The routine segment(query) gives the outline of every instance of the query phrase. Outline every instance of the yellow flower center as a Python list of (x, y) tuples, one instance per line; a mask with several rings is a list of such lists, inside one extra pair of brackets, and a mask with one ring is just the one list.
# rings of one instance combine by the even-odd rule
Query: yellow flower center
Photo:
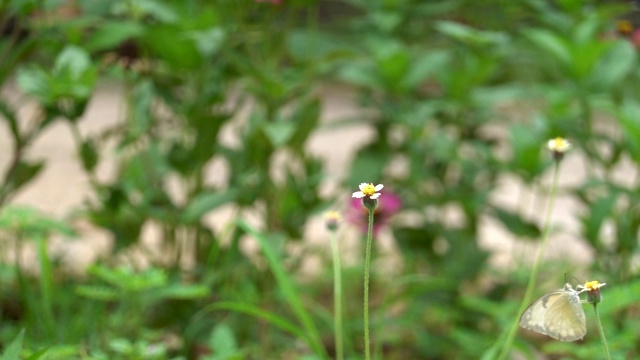
[(342, 219), (340, 213), (339, 213), (336, 211), (327, 211), (324, 216), (326, 222), (341, 222)]
[(362, 193), (366, 195), (367, 196), (371, 196), (375, 194), (376, 192), (375, 186), (372, 184), (370, 183), (366, 185), (361, 189)]
[(549, 141), (548, 147), (551, 151), (558, 152), (562, 153), (567, 151), (570, 147), (571, 146), (569, 142), (565, 139), (561, 137), (556, 138)]
[(597, 289), (603, 285), (599, 285), (599, 282), (596, 280), (592, 281), (589, 281), (585, 283), (585, 289), (586, 287), (589, 291)]
[(617, 28), (619, 32), (626, 35), (627, 34), (631, 34), (633, 31), (633, 26), (630, 21), (626, 20), (620, 20), (617, 24)]

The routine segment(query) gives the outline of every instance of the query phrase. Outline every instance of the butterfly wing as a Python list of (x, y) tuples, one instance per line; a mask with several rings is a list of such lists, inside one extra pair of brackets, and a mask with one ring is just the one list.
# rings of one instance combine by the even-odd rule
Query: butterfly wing
[(578, 294), (573, 290), (569, 291), (565, 291), (560, 295), (548, 302), (548, 307), (544, 321), (545, 328), (548, 335), (556, 339), (563, 341), (573, 341), (581, 339), (586, 335), (586, 318)]
[(534, 331), (545, 335), (549, 335), (547, 332), (545, 322), (546, 314), (550, 305), (554, 302), (557, 297), (562, 295), (562, 291), (557, 291), (545, 295), (534, 302), (525, 310), (520, 319), (520, 326), (526, 329)]
[(574, 341), (583, 338), (586, 333), (586, 321), (578, 293), (569, 286), (562, 289), (545, 295), (537, 300), (525, 310), (520, 319), (520, 327), (540, 333), (562, 341)]

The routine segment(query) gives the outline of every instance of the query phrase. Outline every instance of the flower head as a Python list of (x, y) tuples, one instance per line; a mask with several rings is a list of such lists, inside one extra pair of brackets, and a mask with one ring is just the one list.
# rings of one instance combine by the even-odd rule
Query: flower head
[(374, 186), (373, 183), (361, 183), (359, 186), (360, 191), (354, 192), (351, 197), (358, 199), (362, 199), (361, 203), (364, 207), (370, 211), (372, 211), (376, 209), (378, 205), (378, 199), (381, 194), (377, 191), (380, 191), (384, 186), (380, 184)]
[(606, 283), (600, 283), (596, 280), (592, 281), (587, 281), (584, 285), (578, 285), (582, 290), (587, 292), (587, 303), (599, 303), (602, 299), (600, 288), (606, 285)]
[(361, 198), (368, 197), (375, 200), (382, 195), (378, 192), (385, 186), (383, 184), (379, 184), (374, 186), (372, 183), (361, 183), (359, 186), (360, 191), (354, 192), (352, 195), (353, 198)]
[[(392, 216), (399, 211), (402, 203), (399, 196), (392, 192), (385, 191), (384, 197), (378, 199), (378, 205), (374, 211), (375, 221), (373, 227), (373, 234), (375, 235), (388, 224)], [(346, 216), (347, 221), (357, 226), (365, 234), (368, 230), (368, 210), (362, 206), (360, 199), (352, 198)]]
[(616, 24), (616, 28), (618, 33), (622, 35), (629, 35), (633, 32), (634, 28), (632, 24), (629, 20), (623, 19), (625, 20), (619, 20)]
[(640, 29), (636, 26), (630, 21), (626, 19), (618, 20), (615, 27), (616, 36), (622, 38), (626, 39), (638, 50), (640, 50)]
[(567, 140), (561, 137), (556, 137), (556, 138), (548, 140), (547, 145), (547, 149), (551, 151), (553, 155), (556, 160), (561, 160), (564, 155), (571, 147), (571, 143)]
[(324, 215), (325, 226), (326, 226), (329, 231), (336, 231), (342, 221), (342, 218), (339, 212), (331, 210), (332, 211), (327, 211)]

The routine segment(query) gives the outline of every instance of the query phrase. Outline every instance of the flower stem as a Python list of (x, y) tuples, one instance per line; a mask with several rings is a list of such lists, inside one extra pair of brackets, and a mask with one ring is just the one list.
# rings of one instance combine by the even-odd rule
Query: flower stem
[(374, 217), (374, 210), (369, 208), (368, 231), (366, 245), (365, 265), (364, 284), (364, 329), (365, 351), (365, 360), (371, 360), (370, 349), (369, 320), (369, 279), (371, 255), (371, 248)]
[(612, 359), (611, 358), (609, 351), (608, 345), (601, 322), (597, 308), (597, 304), (595, 301), (593, 304), (597, 325), (601, 339), (604, 348), (605, 358), (608, 360)]
[(343, 360), (343, 338), (342, 315), (342, 291), (341, 268), (340, 256), (335, 233), (333, 230), (330, 234), (333, 260), (334, 280), (334, 325), (336, 353), (336, 360)]
[(501, 347), (498, 359), (502, 360), (506, 359), (508, 355), (515, 337), (519, 322), (520, 316), (525, 310), (531, 300), (537, 279), (541, 262), (547, 245), (550, 231), (550, 220), (555, 201), (558, 184), (559, 174), (559, 167), (560, 161), (556, 159), (555, 163), (552, 186), (550, 190), (548, 203), (545, 212), (545, 216), (542, 242), (538, 250), (534, 265), (530, 275), (525, 293), (516, 316), (510, 328), (507, 336)]

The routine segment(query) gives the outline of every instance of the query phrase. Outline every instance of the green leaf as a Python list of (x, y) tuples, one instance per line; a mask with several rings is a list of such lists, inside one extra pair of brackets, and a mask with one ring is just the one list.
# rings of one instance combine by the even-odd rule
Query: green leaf
[(613, 210), (618, 198), (618, 194), (614, 192), (606, 196), (591, 202), (588, 213), (581, 219), (584, 227), (584, 235), (588, 242), (597, 249), (600, 248), (600, 232), (603, 222), (612, 215)]
[(629, 308), (634, 307), (637, 303), (637, 299), (640, 298), (640, 281), (635, 281), (623, 284), (614, 284), (608, 281), (604, 281), (607, 279), (601, 279), (608, 284), (601, 289), (603, 296), (603, 302), (598, 307), (601, 316), (605, 318), (613, 316), (613, 313)]
[(264, 320), (276, 327), (302, 339), (308, 338), (304, 330), (293, 324), (286, 319), (275, 314), (264, 310), (257, 306), (239, 302), (230, 302), (222, 301), (207, 306), (201, 311), (205, 313), (224, 310), (235, 311), (256, 317)]
[[(49, 357), (51, 348), (47, 348), (43, 349), (34, 353), (25, 359), (26, 360), (32, 360), (47, 359), (45, 358)], [(74, 354), (70, 354), (68, 355), (72, 355)]]
[(543, 141), (543, 132), (530, 125), (526, 126), (521, 124), (515, 124), (510, 127), (509, 133), (513, 152), (512, 163), (515, 171), (520, 172), (523, 177), (526, 181), (531, 181), (543, 171), (544, 167), (540, 154)]
[(614, 42), (611, 47), (598, 62), (590, 75), (590, 82), (592, 87), (601, 91), (605, 91), (618, 84), (623, 82), (634, 68), (636, 64), (637, 56), (637, 51), (629, 41), (624, 40)]
[(14, 141), (21, 139), (20, 130), (18, 124), (18, 120), (15, 112), (9, 104), (0, 99), (0, 110), (1, 118), (7, 121)]
[(427, 53), (414, 59), (404, 80), (406, 88), (411, 89), (419, 85), (429, 77), (447, 69), (451, 60), (451, 53), (447, 51), (432, 50)]
[(185, 34), (185, 36), (193, 40), (195, 43), (202, 57), (210, 57), (217, 53), (224, 43), (226, 39), (226, 31), (220, 27), (213, 27), (205, 30), (192, 31)]
[(262, 126), (265, 134), (273, 146), (273, 147), (278, 148), (287, 143), (291, 138), (294, 134), (296, 130), (296, 124), (288, 121), (276, 121), (278, 122), (266, 123)]
[[(8, 44), (10, 43), (5, 43), (4, 47), (0, 46), (0, 51), (4, 52), (5, 56), (0, 67), (0, 84), (4, 84), (8, 77), (14, 74), (16, 68), (27, 61), (28, 57), (37, 47), (40, 43), (36, 37), (29, 37), (16, 43)], [(10, 51), (6, 51), (3, 49), (10, 49)]]
[(519, 215), (510, 211), (505, 210), (495, 206), (491, 210), (494, 217), (498, 220), (512, 233), (520, 237), (535, 238), (540, 237), (541, 233), (537, 225), (531, 222), (525, 220)]
[(99, 157), (98, 153), (95, 148), (95, 146), (93, 142), (89, 140), (82, 141), (79, 151), (80, 151), (80, 156), (84, 169), (89, 172), (93, 171), (98, 162)]
[(173, 299), (188, 300), (204, 298), (210, 295), (210, 290), (207, 286), (203, 285), (191, 285), (177, 284), (173, 284), (159, 290), (159, 297), (164, 298)]
[(59, 233), (68, 236), (74, 236), (75, 232), (65, 223), (49, 217), (45, 216), (36, 209), (31, 207), (23, 206), (7, 206), (0, 213), (0, 229), (4, 229), (15, 232), (22, 232), (30, 235), (28, 239), (32, 240), (50, 233)]
[(570, 46), (567, 43), (562, 37), (548, 30), (538, 29), (528, 29), (523, 33), (526, 37), (542, 50), (556, 58), (563, 66), (570, 67), (573, 62)]
[(640, 103), (631, 100), (627, 100), (622, 105), (618, 113), (618, 117), (621, 125), (628, 149), (630, 155), (636, 162), (640, 162), (640, 122), (637, 117), (640, 112)]
[(326, 351), (323, 345), (318, 331), (309, 314), (304, 308), (298, 292), (294, 286), (294, 282), (283, 267), (282, 262), (273, 247), (274, 239), (269, 238), (266, 234), (259, 232), (241, 219), (238, 219), (238, 226), (255, 238), (259, 245), (265, 257), (283, 295), (298, 320), (302, 325), (305, 331), (304, 339), (306, 339), (311, 347), (319, 354), (326, 355)]
[(212, 349), (215, 349), (215, 354), (212, 359), (221, 360), (225, 360), (230, 358), (238, 353), (238, 349), (235, 337), (231, 329), (227, 324), (221, 324), (214, 327), (210, 338), (209, 343)]
[(493, 31), (479, 30), (456, 22), (446, 21), (438, 21), (435, 25), (436, 30), (446, 35), (456, 39), (464, 43), (471, 45), (493, 45), (505, 42), (508, 39), (505, 34)]
[(287, 37), (287, 49), (293, 58), (300, 61), (308, 61), (319, 60), (339, 51), (349, 51), (340, 46), (338, 40), (332, 37), (327, 33), (315, 30), (301, 29), (293, 29), (288, 32)]
[(202, 63), (202, 58), (194, 40), (188, 36), (188, 32), (176, 26), (166, 25), (157, 25), (149, 27), (147, 31), (141, 39), (144, 45), (153, 55), (166, 62), (168, 65), (177, 70), (193, 69)]
[(53, 70), (53, 74), (56, 76), (66, 76), (75, 80), (79, 80), (83, 77), (85, 73), (91, 69), (92, 63), (89, 54), (83, 49), (77, 46), (69, 45), (63, 49), (56, 59)]
[(120, 292), (115, 289), (106, 286), (88, 285), (81, 285), (76, 287), (75, 292), (77, 295), (85, 297), (90, 299), (102, 301), (114, 301), (120, 299)]
[(386, 87), (391, 90), (400, 90), (401, 85), (405, 83), (405, 77), (409, 71), (411, 62), (411, 58), (407, 48), (400, 44), (395, 42), (380, 42), (382, 43), (373, 44), (376, 62), (380, 76), (383, 80)]
[(142, 15), (142, 14), (151, 16), (163, 22), (168, 23), (173, 23), (179, 21), (180, 18), (176, 9), (168, 5), (164, 1), (150, 0), (136, 0), (133, 6), (138, 14)]
[(372, 88), (374, 89), (383, 86), (377, 73), (375, 73), (375, 68), (373, 64), (367, 60), (360, 61), (350, 61), (339, 70), (339, 77), (343, 80), (352, 84), (368, 88)]
[(289, 145), (297, 151), (303, 153), (306, 142), (314, 130), (316, 130), (320, 119), (320, 114), (321, 108), (319, 99), (313, 99), (312, 101), (301, 101), (290, 120), (291, 121), (296, 124), (294, 133), (290, 138)]
[(218, 207), (235, 200), (239, 194), (238, 189), (228, 189), (221, 191), (209, 191), (200, 193), (193, 198), (186, 207), (182, 215), (183, 220), (187, 222), (192, 222), (197, 221), (206, 213)]
[(32, 64), (19, 68), (17, 74), (17, 83), (19, 88), (27, 94), (38, 97), (46, 104), (50, 103), (53, 96), (51, 93), (48, 82), (48, 74), (42, 69)]
[(22, 347), (25, 331), (26, 330), (22, 329), (15, 339), (14, 339), (4, 351), (0, 360), (20, 360), (20, 354)]
[(18, 189), (27, 184), (36, 178), (36, 177), (44, 167), (44, 162), (40, 161), (36, 162), (31, 162), (21, 161), (16, 168), (12, 176), (9, 180), (10, 185), (14, 191)]
[(125, 41), (129, 39), (135, 38), (143, 34), (145, 28), (140, 22), (126, 21), (121, 19), (117, 21), (111, 21), (101, 24), (87, 41), (86, 48), (92, 51), (112, 50)]

